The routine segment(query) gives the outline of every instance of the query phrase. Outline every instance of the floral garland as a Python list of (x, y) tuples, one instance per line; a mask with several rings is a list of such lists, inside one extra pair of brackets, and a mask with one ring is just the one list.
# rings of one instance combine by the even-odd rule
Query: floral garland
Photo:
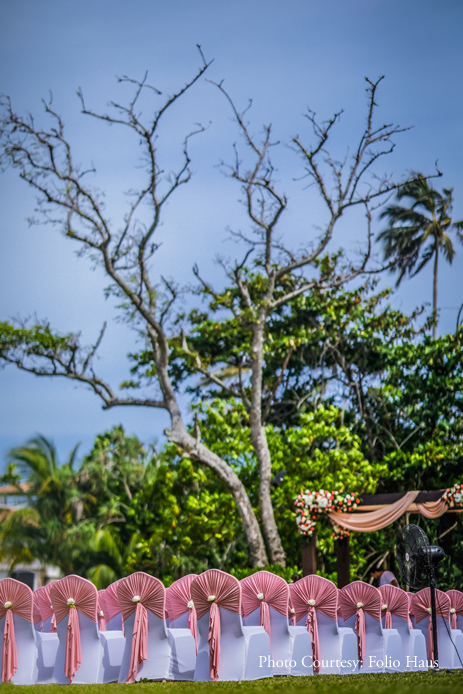
[(459, 507), (463, 506), (463, 484), (455, 484), (450, 488), (446, 489), (445, 493), (441, 497), (450, 508), (455, 507)]
[[(294, 503), (296, 508), (296, 520), (299, 534), (306, 537), (311, 537), (315, 530), (315, 523), (319, 514), (326, 514), (330, 511), (337, 511), (346, 513), (355, 510), (360, 502), (360, 499), (355, 495), (351, 493), (347, 493), (342, 490), (329, 491), (321, 489), (321, 490), (314, 492), (307, 490), (295, 497)], [(348, 530), (333, 522), (333, 536), (336, 539), (341, 539), (350, 535)]]

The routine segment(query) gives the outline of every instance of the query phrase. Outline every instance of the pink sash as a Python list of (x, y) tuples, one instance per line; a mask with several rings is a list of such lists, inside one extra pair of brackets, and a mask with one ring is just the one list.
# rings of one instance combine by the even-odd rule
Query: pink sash
[(359, 659), (363, 664), (365, 649), (365, 612), (379, 622), (381, 621), (381, 594), (377, 588), (361, 581), (356, 581), (342, 588), (339, 594), (339, 599), (343, 620), (345, 621), (356, 613), (356, 618), (355, 631), (358, 637), (358, 651)]
[(97, 589), (91, 582), (76, 575), (71, 575), (51, 584), (50, 595), (56, 617), (57, 624), (67, 616), (68, 620), (66, 639), (65, 662), (64, 673), (71, 683), (82, 661), (81, 650), (80, 631), (78, 615), (78, 610), (97, 624)]
[(241, 615), (241, 587), (239, 582), (235, 577), (216, 569), (210, 569), (193, 580), (190, 588), (197, 614), (198, 620), (209, 611), (209, 628), (208, 633), (210, 678), (214, 680), (219, 680), (220, 656), (220, 644), (221, 630), (219, 606)]
[(448, 590), (447, 594), (450, 600), (451, 629), (457, 629), (457, 615), (463, 616), (463, 592), (456, 590)]
[(196, 574), (190, 574), (179, 579), (170, 585), (166, 590), (166, 609), (171, 621), (176, 619), (188, 611), (188, 626), (195, 640), (196, 648), (196, 653), (198, 650), (197, 622), (196, 610), (191, 595), (190, 588), (192, 581), (196, 578)]
[(301, 579), (290, 586), (291, 600), (296, 612), (296, 622), (306, 616), (306, 626), (311, 636), (312, 643), (313, 665), (314, 672), (319, 672), (321, 659), (317, 617), (317, 610), (336, 622), (337, 614), (338, 590), (332, 582), (319, 576), (312, 574)]
[[(16, 614), (30, 622), (33, 623), (33, 595), (31, 589), (25, 584), (10, 578), (0, 579), (0, 619), (5, 617), (3, 638), (1, 678), (3, 683), (10, 682), (18, 666), (13, 614)], [(9, 603), (12, 603), (8, 608), (4, 605)]]
[(291, 626), (296, 626), (297, 623), (295, 610), (292, 603), (291, 597), (291, 593), (290, 591), (288, 606), (288, 617), (291, 621)]
[(98, 590), (98, 604), (97, 609), (98, 609), (99, 631), (106, 631), (106, 621), (105, 617), (106, 611), (105, 590)]
[(409, 620), (410, 628), (414, 628), (413, 627), (412, 617), (414, 617), (412, 602), (412, 598), (414, 594), (415, 593), (407, 592), (408, 605), (409, 615)]
[(135, 612), (129, 668), (129, 673), (125, 683), (135, 682), (139, 669), (140, 664), (147, 659), (148, 641), (148, 620), (147, 609), (160, 618), (165, 620), (165, 589), (160, 580), (142, 572), (137, 572), (126, 578), (120, 579), (117, 586), (117, 594), (124, 621), (134, 612)]
[[(427, 646), (427, 658), (434, 661), (431, 608), (430, 589), (429, 587), (420, 591), (413, 595), (412, 600), (413, 611), (415, 618), (417, 624), (422, 621), (427, 617), (428, 621)], [(448, 595), (440, 590), (436, 590), (436, 616), (440, 616), (447, 620), (450, 618), (450, 599)]]
[(399, 588), (391, 585), (384, 585), (379, 588), (383, 602), (382, 607), (382, 615), (385, 614), (385, 629), (392, 629), (392, 613), (410, 623), (408, 598), (406, 592)]
[(269, 636), (271, 646), (271, 628), (269, 606), (271, 606), (281, 614), (287, 617), (289, 606), (289, 589), (288, 585), (284, 579), (267, 571), (260, 571), (241, 580), (242, 600), (242, 617), (246, 617), (260, 607), (259, 620), (260, 627), (262, 625)]

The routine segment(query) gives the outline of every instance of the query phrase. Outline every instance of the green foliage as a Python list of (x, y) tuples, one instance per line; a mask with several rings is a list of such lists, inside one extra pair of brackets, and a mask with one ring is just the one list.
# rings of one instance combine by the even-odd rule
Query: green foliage
[[(327, 407), (319, 406), (316, 411), (300, 415), (300, 427), (289, 427), (284, 430), (273, 425), (267, 425), (266, 432), (272, 459), (273, 474), (285, 469), (287, 474), (278, 488), (273, 491), (272, 498), (275, 516), (287, 558), (287, 564), (294, 567), (300, 565), (301, 541), (296, 529), (293, 498), (308, 486), (316, 490), (321, 488), (350, 490), (355, 493), (374, 492), (380, 480), (388, 474), (387, 466), (382, 463), (371, 463), (364, 457), (360, 438), (354, 435), (343, 423), (343, 413), (334, 406)], [(217, 454), (234, 466), (245, 486), (258, 514), (257, 497), (259, 482), (257, 464), (251, 442), (248, 415), (243, 405), (234, 401), (216, 400), (209, 404), (203, 403), (199, 408), (202, 440)], [(328, 521), (317, 529), (322, 555), (333, 555), (333, 561), (328, 560), (324, 571), (331, 574), (334, 570), (334, 541), (331, 535), (331, 526)]]
[(198, 573), (209, 568), (218, 568), (226, 570), (233, 565), (246, 565), (247, 557), (241, 524), (232, 496), (225, 491), (222, 485), (200, 466), (185, 458), (175, 446), (168, 444), (159, 464), (152, 468), (143, 488), (133, 499), (128, 514), (128, 528), (140, 538), (127, 559), (127, 571), (142, 570), (160, 577), (167, 582), (189, 573)]

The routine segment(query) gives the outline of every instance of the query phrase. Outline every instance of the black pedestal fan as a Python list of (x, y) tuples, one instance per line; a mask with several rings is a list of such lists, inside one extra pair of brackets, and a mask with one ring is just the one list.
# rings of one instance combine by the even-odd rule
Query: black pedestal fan
[(418, 525), (408, 524), (399, 532), (397, 542), (397, 560), (402, 579), (411, 589), (416, 591), (429, 586), (431, 595), (431, 612), (434, 659), (433, 671), (439, 671), (438, 660), (438, 652), (435, 593), (436, 585), (435, 568), (445, 555), (444, 550), (437, 546), (431, 546), (425, 533)]

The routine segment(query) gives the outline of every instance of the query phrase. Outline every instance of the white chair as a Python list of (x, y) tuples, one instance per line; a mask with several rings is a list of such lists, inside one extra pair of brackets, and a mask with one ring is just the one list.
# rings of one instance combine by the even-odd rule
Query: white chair
[(168, 679), (179, 680), (193, 680), (196, 656), (196, 648), (194, 639), (189, 629), (167, 629), (165, 618), (165, 588), (159, 580), (142, 572), (138, 572), (128, 577), (120, 580), (117, 587), (118, 599), (121, 606), (126, 638), (126, 643), (120, 671), (119, 682), (133, 682), (141, 679), (158, 680)]
[(32, 591), (27, 585), (10, 578), (0, 579), (0, 632), (2, 636), (2, 647), (0, 651), (0, 678), (2, 682), (9, 682), (26, 685), (36, 683), (38, 678), (38, 658), (36, 634), (33, 623), (33, 602)]
[(338, 589), (331, 581), (316, 575), (308, 575), (290, 586), (292, 604), (296, 611), (297, 624), (309, 630), (312, 636), (313, 660), (315, 674), (354, 674), (358, 672), (357, 637), (351, 628), (338, 626), (337, 618), (338, 604)]
[(290, 593), (288, 584), (283, 578), (266, 571), (260, 571), (241, 580), (243, 626), (263, 626), (270, 639), (270, 655), (273, 665), (272, 669), (273, 675), (313, 675), (312, 658), (312, 643), (310, 635), (305, 627), (289, 625), (288, 621), (289, 601)]
[(268, 661), (270, 653), (270, 638), (262, 626), (248, 627), (243, 626), (241, 614), (241, 589), (239, 581), (234, 577), (219, 570), (211, 569), (195, 578), (190, 588), (198, 618), (197, 625), (199, 638), (198, 653), (194, 675), (195, 681), (209, 681), (213, 680), (232, 681), (253, 680), (273, 676), (272, 666)]
[[(460, 659), (463, 653), (463, 634), (459, 629), (451, 630), (450, 619), (450, 599), (448, 595), (440, 590), (436, 590), (436, 617), (439, 667), (449, 669), (461, 669)], [(417, 630), (421, 630), (427, 641), (427, 666), (432, 669), (434, 659), (432, 629), (430, 588), (426, 588), (413, 595), (412, 606)]]
[(50, 594), (56, 618), (59, 645), (54, 670), (54, 681), (60, 684), (74, 683), (79, 684), (92, 684), (109, 682), (117, 680), (125, 641), (122, 632), (99, 632), (97, 622), (97, 590), (91, 582), (77, 576), (71, 575), (53, 583), (50, 590)]
[(379, 588), (381, 595), (382, 603), (382, 623), (384, 628), (392, 628), (397, 630), (400, 635), (402, 642), (402, 662), (405, 671), (422, 671), (427, 669), (426, 660), (427, 656), (426, 651), (426, 640), (420, 629), (415, 629), (410, 627), (409, 602), (407, 593), (398, 587), (390, 585), (384, 585)]
[(360, 581), (356, 581), (340, 589), (339, 598), (344, 624), (354, 629), (358, 639), (358, 658), (362, 663), (360, 673), (387, 672), (402, 672), (404, 668), (402, 662), (402, 643), (400, 635), (396, 629), (383, 629), (381, 622), (381, 594), (377, 588)]
[(166, 612), (169, 618), (166, 621), (170, 629), (183, 628), (188, 628), (192, 634), (195, 641), (197, 651), (198, 638), (197, 633), (197, 619), (196, 612), (191, 595), (190, 588), (192, 581), (196, 578), (196, 574), (189, 574), (173, 582), (166, 590)]

